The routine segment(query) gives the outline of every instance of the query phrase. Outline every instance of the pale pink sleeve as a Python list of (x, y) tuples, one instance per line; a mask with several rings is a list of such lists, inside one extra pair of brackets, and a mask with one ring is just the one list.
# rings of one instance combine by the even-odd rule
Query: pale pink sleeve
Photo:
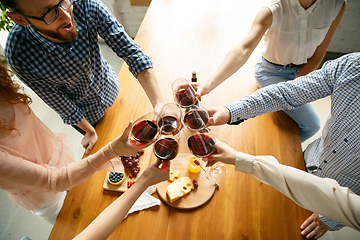
[(117, 155), (111, 148), (110, 143), (96, 153), (81, 160), (80, 161), (71, 163), (66, 166), (59, 169), (54, 167), (50, 167), (47, 165), (40, 165), (14, 156), (3, 150), (0, 150), (0, 185), (4, 186), (4, 188), (17, 188), (26, 189), (34, 191), (47, 192), (47, 191), (58, 192), (68, 190), (89, 178), (98, 171), (110, 166), (109, 163), (111, 159), (117, 159)]

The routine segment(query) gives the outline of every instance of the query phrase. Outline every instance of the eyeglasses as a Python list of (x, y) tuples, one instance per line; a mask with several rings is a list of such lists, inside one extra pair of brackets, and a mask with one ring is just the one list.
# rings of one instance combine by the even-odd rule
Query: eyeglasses
[(73, 5), (74, 1), (75, 0), (61, 0), (59, 3), (52, 8), (47, 11), (42, 17), (29, 16), (18, 12), (13, 11), (27, 18), (35, 19), (36, 20), (43, 21), (48, 25), (49, 25), (55, 21), (58, 17), (59, 16), (59, 12), (58, 8), (60, 7), (64, 10), (66, 11), (67, 10)]

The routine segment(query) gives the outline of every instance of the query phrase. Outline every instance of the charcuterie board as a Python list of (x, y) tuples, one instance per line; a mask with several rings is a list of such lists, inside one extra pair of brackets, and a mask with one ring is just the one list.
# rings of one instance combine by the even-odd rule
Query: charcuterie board
[(171, 160), (171, 168), (180, 172), (180, 176), (177, 178), (180, 178), (188, 176), (191, 180), (196, 179), (198, 186), (197, 188), (192, 190), (191, 192), (172, 203), (170, 203), (170, 200), (167, 195), (166, 188), (173, 182), (167, 181), (161, 182), (157, 184), (157, 192), (160, 198), (169, 205), (175, 208), (179, 209), (188, 210), (197, 208), (208, 202), (212, 197), (215, 191), (216, 187), (214, 183), (207, 180), (205, 173), (206, 172), (202, 170), (196, 174), (189, 172), (187, 160), (194, 155), (188, 154), (179, 154), (175, 159)]
[(125, 171), (124, 175), (125, 179), (122, 184), (118, 185), (114, 185), (109, 183), (108, 180), (107, 180), (110, 173), (111, 172), (107, 172), (106, 176), (104, 180), (103, 187), (104, 189), (113, 191), (124, 192), (128, 189), (127, 184), (130, 180), (130, 182), (134, 182), (140, 177), (142, 173), (149, 165), (150, 160), (150, 156), (149, 155), (153, 153), (150, 151), (145, 151), (143, 155), (139, 157), (140, 171), (136, 177), (137, 178), (130, 178), (129, 176), (131, 175), (131, 171), (129, 168), (125, 167), (124, 166)]

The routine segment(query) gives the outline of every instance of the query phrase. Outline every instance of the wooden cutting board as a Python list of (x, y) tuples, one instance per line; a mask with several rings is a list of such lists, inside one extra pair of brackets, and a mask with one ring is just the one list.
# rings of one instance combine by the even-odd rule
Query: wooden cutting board
[(194, 209), (201, 206), (209, 201), (212, 197), (215, 191), (215, 184), (211, 182), (206, 179), (205, 171), (201, 170), (200, 172), (195, 174), (190, 172), (189, 173), (187, 160), (194, 155), (188, 154), (179, 154), (175, 159), (171, 160), (171, 168), (180, 172), (180, 176), (177, 179), (184, 177), (189, 176), (191, 180), (196, 179), (198, 183), (198, 188), (192, 190), (191, 192), (172, 203), (171, 204), (166, 192), (166, 188), (173, 182), (169, 181), (165, 181), (157, 184), (157, 192), (160, 198), (169, 205), (175, 208), (180, 209), (187, 210)]
[(127, 182), (130, 181), (136, 181), (141, 175), (144, 170), (149, 166), (150, 158), (149, 154), (152, 154), (152, 151), (146, 149), (143, 155), (139, 157), (140, 169), (140, 171), (135, 179), (134, 178), (130, 179), (129, 177), (131, 174), (131, 170), (125, 167), (125, 171), (124, 175), (125, 179), (122, 184), (118, 185), (114, 185), (109, 183), (108, 180), (107, 181), (110, 172), (107, 172), (105, 179), (104, 178), (103, 188), (107, 190), (115, 191), (124, 192), (128, 189), (127, 186)]

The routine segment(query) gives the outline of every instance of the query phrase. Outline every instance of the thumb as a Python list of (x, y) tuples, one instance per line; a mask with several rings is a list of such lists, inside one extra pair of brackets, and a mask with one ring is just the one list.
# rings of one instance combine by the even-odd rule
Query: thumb
[(87, 147), (86, 148), (85, 153), (88, 155), (92, 149), (93, 147), (92, 143), (89, 143)]
[(166, 160), (162, 161), (162, 169), (165, 169), (163, 168), (168, 169), (170, 168), (170, 161), (169, 160)]
[(123, 133), (120, 138), (125, 141), (127, 141), (131, 130), (133, 125), (133, 123), (131, 120), (128, 125), (125, 129)]
[(208, 124), (210, 126), (214, 126), (216, 123), (216, 121), (214, 117), (209, 117)]
[(153, 165), (153, 166), (158, 167), (159, 167), (160, 163), (161, 165), (161, 160), (158, 158), (157, 158)]

